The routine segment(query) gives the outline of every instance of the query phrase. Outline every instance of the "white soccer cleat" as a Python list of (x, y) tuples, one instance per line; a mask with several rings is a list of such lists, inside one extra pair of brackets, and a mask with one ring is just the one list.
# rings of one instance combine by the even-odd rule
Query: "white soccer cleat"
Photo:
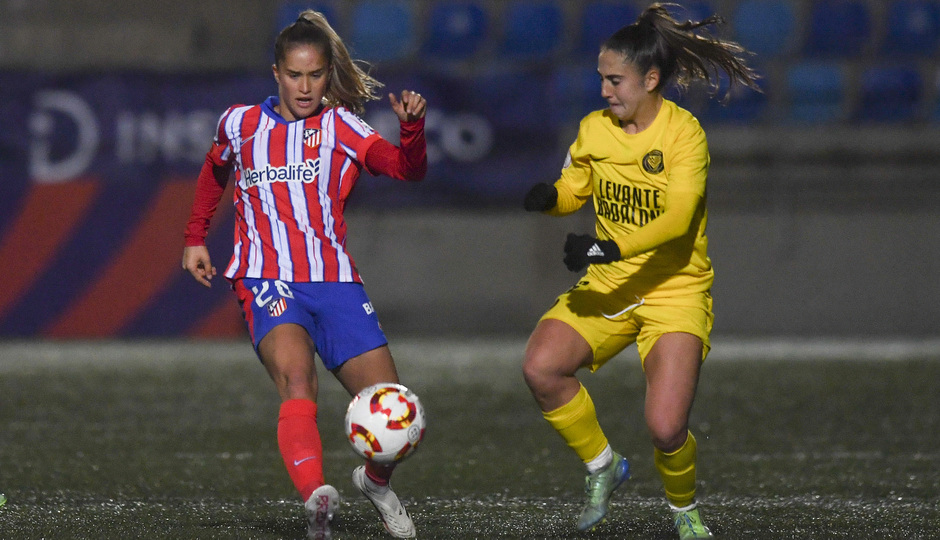
[(376, 490), (372, 482), (367, 479), (364, 466), (359, 466), (353, 471), (352, 478), (353, 483), (370, 501), (379, 513), (387, 532), (395, 538), (416, 538), (416, 531), (413, 522), (397, 496), (389, 487), (382, 491)]
[(304, 504), (307, 515), (308, 525), (307, 540), (332, 540), (330, 525), (339, 507), (340, 501), (339, 493), (334, 487), (325, 484), (316, 489)]

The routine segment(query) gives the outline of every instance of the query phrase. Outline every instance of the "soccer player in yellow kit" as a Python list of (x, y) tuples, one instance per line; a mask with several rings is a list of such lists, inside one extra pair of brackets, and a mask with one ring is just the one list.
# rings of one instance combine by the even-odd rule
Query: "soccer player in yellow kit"
[(597, 236), (568, 234), (564, 262), (571, 271), (588, 270), (578, 283), (562, 295), (540, 320), (527, 343), (523, 368), (524, 378), (549, 423), (587, 465), (587, 499), (576, 528), (589, 531), (605, 518), (611, 493), (629, 476), (629, 464), (612, 449), (598, 422), (592, 399), (575, 374), (581, 367), (594, 371), (635, 341), (647, 381), (645, 417), (654, 447), (654, 457), (680, 538), (712, 538), (700, 515), (695, 502), (696, 441), (687, 425), (713, 322), (711, 288), (714, 273), (706, 251), (706, 182), (709, 158), (705, 133), (694, 116), (662, 96), (663, 87), (672, 82), (684, 87), (694, 78), (712, 82), (719, 68), (727, 73), (731, 82), (757, 88), (756, 76), (740, 56), (746, 51), (735, 43), (718, 40), (695, 30), (722, 20), (714, 16), (699, 22), (678, 23), (661, 4), (653, 4), (633, 23), (617, 31), (601, 46), (598, 63), (602, 95), (610, 106), (584, 117), (559, 179), (553, 184), (536, 184), (525, 197), (525, 209), (560, 216), (571, 214), (593, 197)]

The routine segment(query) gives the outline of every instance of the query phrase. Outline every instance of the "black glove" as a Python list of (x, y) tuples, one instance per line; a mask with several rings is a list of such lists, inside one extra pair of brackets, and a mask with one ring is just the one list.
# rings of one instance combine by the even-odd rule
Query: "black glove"
[(558, 192), (554, 185), (543, 183), (538, 183), (532, 187), (526, 195), (524, 201), (524, 207), (526, 211), (546, 211), (555, 207), (557, 203)]
[(570, 271), (579, 271), (591, 264), (609, 263), (621, 259), (620, 247), (613, 240), (599, 240), (589, 235), (579, 235), (569, 232), (564, 248), (565, 253), (564, 262)]

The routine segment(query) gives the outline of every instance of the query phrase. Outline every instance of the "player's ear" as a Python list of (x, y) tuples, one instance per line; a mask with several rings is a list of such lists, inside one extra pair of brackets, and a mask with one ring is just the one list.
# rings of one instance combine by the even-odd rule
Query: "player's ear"
[(658, 68), (652, 67), (646, 74), (644, 78), (644, 86), (647, 92), (651, 92), (657, 88), (659, 84), (661, 74)]
[(279, 80), (279, 76), (277, 64), (272, 64), (272, 72), (275, 79), (277, 81)]

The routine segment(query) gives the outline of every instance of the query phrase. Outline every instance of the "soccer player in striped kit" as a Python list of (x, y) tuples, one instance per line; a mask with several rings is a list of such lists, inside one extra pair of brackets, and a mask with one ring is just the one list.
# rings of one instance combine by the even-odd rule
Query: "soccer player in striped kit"
[(680, 539), (712, 538), (695, 504), (696, 441), (687, 425), (702, 363), (708, 351), (713, 317), (710, 290), (714, 275), (706, 250), (706, 180), (709, 158), (705, 134), (695, 117), (662, 96), (663, 87), (674, 81), (683, 87), (696, 78), (717, 85), (717, 71), (725, 71), (731, 81), (757, 89), (756, 76), (743, 60), (741, 46), (696, 33), (695, 29), (721, 21), (716, 16), (697, 22), (678, 23), (660, 3), (646, 9), (634, 24), (623, 27), (602, 44), (598, 58), (601, 93), (610, 106), (583, 118), (558, 181), (534, 185), (524, 200), (526, 210), (568, 216), (593, 198), (596, 216), (596, 235), (568, 235), (563, 262), (573, 271), (588, 270), (577, 284), (559, 297), (538, 323), (526, 346), (523, 375), (545, 417), (587, 466), (587, 500), (577, 521), (578, 530), (590, 530), (605, 518), (611, 493), (629, 477), (629, 463), (612, 449), (599, 424), (593, 402), (575, 373), (583, 367), (593, 372), (635, 341), (647, 381), (645, 417), (654, 448), (654, 458)]
[[(396, 367), (355, 265), (346, 248), (345, 203), (362, 169), (404, 180), (422, 180), (427, 168), (424, 122), (427, 101), (419, 94), (408, 90), (387, 96), (400, 121), (401, 147), (388, 143), (357, 116), (381, 85), (352, 60), (344, 44), (322, 14), (308, 9), (276, 37), (273, 72), (279, 92), (259, 105), (233, 105), (221, 116), (213, 143), (197, 181), (195, 198), (186, 230), (182, 266), (206, 287), (216, 273), (204, 242), (208, 227), (231, 173), (235, 171), (234, 201), (236, 213), (234, 253), (224, 274), (237, 294), (256, 351), (282, 398), (277, 427), (278, 445), (289, 474), (306, 505), (309, 538), (329, 538), (331, 521), (339, 503), (338, 491), (324, 480), (322, 447), (317, 425), (317, 394), (316, 353), (351, 395), (377, 382), (399, 382)], [(369, 462), (353, 470), (353, 482), (376, 507), (387, 531), (396, 538), (415, 537), (415, 526), (388, 483), (394, 467)]]

